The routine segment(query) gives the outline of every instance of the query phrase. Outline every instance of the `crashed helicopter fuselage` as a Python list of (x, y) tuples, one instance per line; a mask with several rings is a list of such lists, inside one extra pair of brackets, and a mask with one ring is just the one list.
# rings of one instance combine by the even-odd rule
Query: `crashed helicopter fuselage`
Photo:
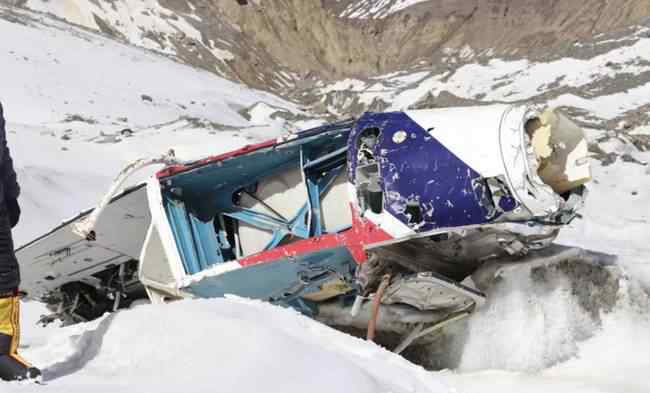
[(540, 112), (527, 107), (499, 105), (365, 114), (357, 120), (328, 125), (197, 162), (168, 165), (146, 183), (106, 200), (100, 216), (87, 212), (17, 250), (23, 274), (22, 290), (30, 297), (49, 302), (56, 317), (71, 322), (90, 319), (146, 296), (154, 303), (186, 298), (211, 298), (233, 294), (289, 306), (331, 325), (356, 327), (407, 334), (406, 326), (419, 325), (419, 331), (403, 342), (404, 347), (431, 328), (469, 314), (486, 299), (468, 278), (486, 261), (504, 259), (515, 260), (551, 244), (561, 227), (573, 219), (586, 194), (584, 185), (590, 178), (586, 141), (580, 128), (552, 109)]

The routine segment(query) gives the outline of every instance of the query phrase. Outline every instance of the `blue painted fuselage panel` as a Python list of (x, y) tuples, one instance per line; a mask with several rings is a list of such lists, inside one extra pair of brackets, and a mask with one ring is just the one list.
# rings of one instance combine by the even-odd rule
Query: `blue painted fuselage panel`
[[(419, 124), (414, 121), (404, 112), (367, 113), (359, 119), (350, 137), (349, 166), (349, 177), (354, 180), (355, 176), (357, 151), (361, 134), (365, 129), (376, 128), (380, 131), (378, 143), (374, 147), (374, 153), (380, 166), (380, 174), (385, 210), (400, 221), (419, 232), (426, 232), (434, 229), (487, 223), (499, 218), (484, 203), (488, 190), (481, 175), (442, 143), (433, 137)], [(408, 210), (409, 205), (417, 207), (421, 213), (421, 221), (414, 224)], [(405, 132), (408, 137), (403, 141), (395, 142), (392, 138), (395, 132)], [(462, 130), (452, 130), (449, 132), (462, 132)]]
[(232, 271), (206, 278), (183, 289), (200, 298), (222, 297), (227, 294), (263, 300), (278, 304), (291, 306), (303, 312), (310, 313), (309, 306), (305, 307), (300, 297), (311, 293), (318, 292), (323, 284), (334, 279), (342, 279), (354, 287), (354, 273), (357, 265), (346, 247), (338, 247), (313, 252), (290, 258), (283, 258), (269, 262), (256, 264)]

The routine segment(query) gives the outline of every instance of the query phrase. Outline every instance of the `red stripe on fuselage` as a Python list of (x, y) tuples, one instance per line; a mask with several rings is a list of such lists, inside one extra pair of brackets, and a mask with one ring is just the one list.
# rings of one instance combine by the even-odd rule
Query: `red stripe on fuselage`
[(361, 264), (367, 260), (365, 249), (367, 245), (381, 242), (393, 239), (389, 234), (369, 221), (358, 216), (351, 205), (353, 213), (353, 222), (352, 228), (336, 234), (328, 234), (308, 239), (301, 240), (290, 244), (265, 251), (240, 259), (239, 262), (242, 266), (247, 266), (262, 263), (268, 263), (280, 259), (288, 257), (293, 257), (318, 251), (325, 249), (343, 246), (347, 247), (357, 263)]

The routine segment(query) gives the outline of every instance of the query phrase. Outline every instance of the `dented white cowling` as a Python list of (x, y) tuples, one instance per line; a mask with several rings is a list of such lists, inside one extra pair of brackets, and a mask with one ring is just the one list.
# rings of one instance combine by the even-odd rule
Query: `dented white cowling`
[(588, 147), (583, 131), (568, 119), (550, 108), (541, 112), (523, 107), (509, 107), (504, 113), (504, 120), (499, 128), (501, 149), (508, 182), (515, 196), (528, 211), (531, 216), (539, 218), (547, 218), (567, 209), (572, 210), (577, 206), (572, 206), (573, 200), (568, 203), (570, 191), (576, 191), (592, 178), (588, 157)]

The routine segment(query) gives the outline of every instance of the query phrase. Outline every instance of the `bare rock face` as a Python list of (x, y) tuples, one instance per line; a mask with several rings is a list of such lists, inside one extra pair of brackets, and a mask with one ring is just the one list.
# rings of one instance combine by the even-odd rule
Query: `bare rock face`
[[(218, 2), (228, 19), (237, 23), (247, 37), (266, 49), (275, 60), (304, 75), (312, 71), (325, 78), (357, 77), (396, 71), (421, 61), (433, 62), (443, 48), (461, 48), (467, 45), (476, 51), (492, 49), (501, 54), (514, 53), (542, 56), (550, 48), (634, 23), (650, 14), (650, 3), (643, 1), (617, 1), (590, 0), (579, 2), (524, 0), (457, 1), (453, 0), (423, 1), (382, 18), (367, 18), (363, 19), (340, 17), (342, 10), (355, 1), (313, 0), (279, 0), (241, 5), (236, 2)], [(365, 1), (371, 7), (376, 7), (376, 2)], [(386, 8), (394, 3), (386, 2)]]

